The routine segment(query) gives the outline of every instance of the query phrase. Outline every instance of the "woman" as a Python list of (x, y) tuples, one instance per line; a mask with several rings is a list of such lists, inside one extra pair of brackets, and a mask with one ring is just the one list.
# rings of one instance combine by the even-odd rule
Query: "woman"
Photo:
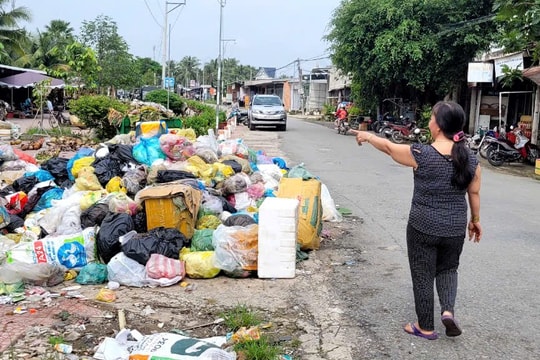
[[(417, 322), (405, 325), (404, 330), (409, 334), (432, 340), (438, 339), (438, 335), (434, 328), (434, 281), (436, 285), (441, 307), (441, 320), (446, 329), (446, 336), (459, 336), (462, 332), (454, 315), (454, 307), (457, 288), (457, 270), (467, 228), (470, 241), (479, 242), (482, 236), (482, 228), (480, 224), (480, 188), (481, 174), (477, 159), (469, 150), (464, 141), (465, 136), (462, 130), (465, 122), (465, 114), (460, 104), (445, 101), (439, 102), (433, 107), (429, 127), (433, 140), (431, 145), (413, 144), (411, 146), (396, 144), (365, 131), (354, 131), (358, 145), (368, 142), (377, 149), (391, 156), (395, 162), (414, 168), (414, 190), (407, 228), (407, 248), (413, 286)], [(471, 217), (467, 224), (467, 203), (465, 196), (467, 193)]]

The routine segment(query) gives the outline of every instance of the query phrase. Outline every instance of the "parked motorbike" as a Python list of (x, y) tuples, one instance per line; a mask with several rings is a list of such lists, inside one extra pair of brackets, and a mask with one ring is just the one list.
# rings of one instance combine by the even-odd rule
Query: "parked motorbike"
[(398, 143), (402, 143), (405, 141), (410, 141), (415, 142), (426, 143), (429, 141), (428, 132), (427, 130), (418, 128), (415, 121), (412, 121), (405, 125), (396, 125), (394, 124), (390, 125), (388, 130), (385, 130), (385, 135), (390, 137), (391, 141)]
[(487, 151), (487, 159), (490, 164), (494, 166), (500, 166), (505, 162), (519, 162), (524, 161), (534, 165), (539, 155), (538, 148), (533, 144), (530, 141), (519, 128), (517, 128), (512, 130), (512, 134), (515, 135), (515, 140), (513, 145), (507, 141), (502, 139), (498, 139), (491, 144)]
[(410, 119), (407, 117), (400, 116), (399, 120), (387, 121), (383, 121), (383, 122), (379, 129), (379, 133), (383, 135), (385, 137), (389, 139), (390, 139), (395, 126), (409, 126), (411, 123)]

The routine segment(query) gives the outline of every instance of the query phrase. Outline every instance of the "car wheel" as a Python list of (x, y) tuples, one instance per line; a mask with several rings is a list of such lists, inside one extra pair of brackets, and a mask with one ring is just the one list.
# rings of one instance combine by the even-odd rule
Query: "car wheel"
[(285, 123), (285, 125), (281, 125), (277, 128), (281, 131), (286, 131), (287, 126)]
[(250, 121), (248, 126), (249, 128), (249, 130), (255, 130), (255, 127)]

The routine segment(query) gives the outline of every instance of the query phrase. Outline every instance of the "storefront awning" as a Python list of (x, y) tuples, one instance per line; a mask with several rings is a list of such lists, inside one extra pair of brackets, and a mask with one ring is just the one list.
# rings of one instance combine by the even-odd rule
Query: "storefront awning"
[(11, 88), (21, 88), (34, 87), (36, 83), (40, 82), (44, 80), (51, 80), (50, 87), (55, 88), (62, 88), (65, 84), (63, 80), (58, 79), (50, 77), (46, 75), (34, 72), (24, 72), (19, 74), (8, 76), (0, 79), (0, 86)]

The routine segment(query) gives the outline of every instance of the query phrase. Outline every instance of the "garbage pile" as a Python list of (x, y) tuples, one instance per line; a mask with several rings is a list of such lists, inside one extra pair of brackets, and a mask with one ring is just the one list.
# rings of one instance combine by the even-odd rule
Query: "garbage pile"
[(197, 136), (191, 128), (170, 134), (162, 126), (150, 124), (135, 134), (119, 135), (96, 148), (82, 147), (70, 158), (54, 157), (40, 164), (31, 156), (4, 143), (0, 144), (0, 232), (0, 303), (12, 303), (25, 298), (16, 284), (53, 286), (73, 277), (78, 284), (100, 284), (109, 281), (125, 286), (142, 287), (171, 286), (185, 278), (212, 278), (217, 276), (248, 277), (257, 275), (259, 224), (259, 208), (268, 197), (300, 199), (298, 226), (295, 234), (299, 250), (308, 251), (319, 247), (322, 221), (340, 221), (341, 217), (326, 187), (301, 165), (289, 169), (283, 159), (269, 157), (246, 146), (241, 138), (217, 141), (213, 135)]

